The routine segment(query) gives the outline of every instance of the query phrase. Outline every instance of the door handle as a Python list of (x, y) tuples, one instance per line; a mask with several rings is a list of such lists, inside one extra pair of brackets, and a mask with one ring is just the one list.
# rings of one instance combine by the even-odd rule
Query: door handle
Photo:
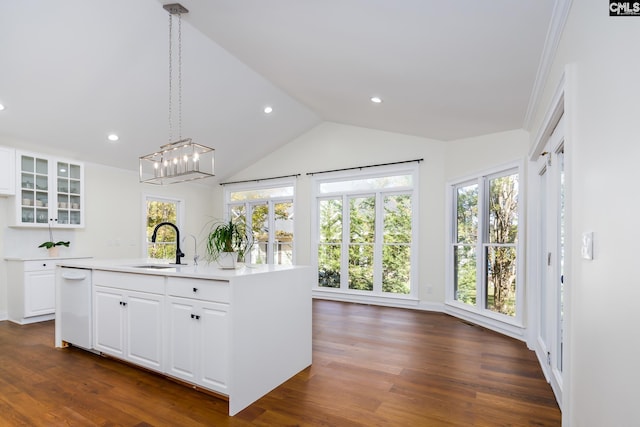
[(76, 275), (68, 273), (63, 273), (61, 277), (64, 279), (69, 280), (83, 280), (87, 278), (86, 274), (78, 274)]

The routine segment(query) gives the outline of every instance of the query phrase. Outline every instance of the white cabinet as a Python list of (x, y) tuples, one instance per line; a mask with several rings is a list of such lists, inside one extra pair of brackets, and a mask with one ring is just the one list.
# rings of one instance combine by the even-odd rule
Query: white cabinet
[(16, 226), (26, 226), (43, 227), (49, 224), (67, 228), (79, 228), (84, 227), (84, 167), (82, 163), (22, 152), (16, 152), (17, 165)]
[(167, 329), (168, 333), (166, 374), (176, 377), (224, 394), (228, 394), (229, 358), (229, 311), (230, 289), (228, 282), (222, 281), (169, 277), (167, 283)]
[[(156, 276), (133, 275), (133, 279), (117, 273), (94, 272), (93, 300), (94, 314), (93, 347), (99, 351), (131, 362), (149, 369), (163, 371), (163, 338), (164, 278)], [(138, 280), (136, 287), (144, 288), (147, 283), (151, 292), (127, 289), (130, 281)], [(103, 284), (107, 283), (119, 287), (101, 286), (95, 286), (96, 283)]]
[(4, 147), (0, 147), (0, 196), (9, 195), (15, 195), (15, 150), (12, 148)]
[(8, 260), (8, 282), (7, 287), (9, 320), (16, 323), (24, 324), (53, 319), (55, 311), (55, 263), (48, 260), (33, 260), (29, 261), (15, 260)]
[(117, 289), (93, 286), (94, 328), (94, 348), (103, 352), (117, 357), (124, 358), (124, 329), (125, 313), (123, 305), (124, 296), (122, 290)]
[(170, 296), (167, 301), (168, 307), (168, 319), (167, 374), (224, 394), (228, 394), (228, 363), (229, 343), (228, 306), (224, 304)]
[[(150, 269), (135, 267), (145, 260), (120, 260), (116, 266), (108, 262), (61, 263), (63, 267), (92, 269), (93, 317), (93, 349), (150, 369), (161, 370), (166, 375), (229, 397), (229, 415), (234, 415), (312, 363), (312, 298), (311, 291), (315, 272), (310, 266), (254, 266), (250, 269), (228, 271), (209, 266), (184, 266), (178, 269)], [(56, 329), (55, 346), (64, 346), (64, 324), (60, 324), (60, 329)]]

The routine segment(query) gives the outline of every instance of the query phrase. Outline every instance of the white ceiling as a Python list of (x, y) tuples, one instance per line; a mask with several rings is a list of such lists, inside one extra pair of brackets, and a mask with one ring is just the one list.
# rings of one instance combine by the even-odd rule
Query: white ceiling
[[(223, 180), (321, 122), (331, 121), (444, 140), (456, 139), (522, 127), (556, 0), (268, 0), (181, 0), (190, 12), (183, 16), (183, 101), (182, 136), (216, 148), (216, 175)], [(137, 170), (137, 158), (168, 142), (168, 14), (159, 0), (0, 0), (0, 102), (7, 107), (0, 114), (0, 137), (27, 146), (51, 146), (77, 159)], [(108, 132), (119, 133), (121, 140), (114, 144), (106, 141)], [(380, 95), (385, 101), (378, 106), (368, 102), (371, 95)], [(270, 116), (261, 111), (267, 103), (275, 108)]]

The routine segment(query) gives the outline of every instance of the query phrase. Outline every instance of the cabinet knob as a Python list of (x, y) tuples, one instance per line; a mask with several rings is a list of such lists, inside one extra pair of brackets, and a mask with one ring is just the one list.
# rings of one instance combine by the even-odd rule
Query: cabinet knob
[(194, 286), (193, 291), (194, 293), (198, 291), (198, 288), (195, 288)]
[(195, 315), (193, 314), (191, 314), (191, 318), (194, 319), (195, 317)]
[(45, 267), (48, 265), (45, 263), (43, 263), (42, 266)]
[(196, 315), (195, 317), (197, 321), (198, 320), (200, 319), (200, 315)]

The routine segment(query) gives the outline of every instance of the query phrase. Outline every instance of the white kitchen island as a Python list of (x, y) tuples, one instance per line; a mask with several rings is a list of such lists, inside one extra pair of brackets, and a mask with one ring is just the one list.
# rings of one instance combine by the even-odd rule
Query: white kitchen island
[[(68, 332), (77, 328), (80, 317), (78, 302), (87, 299), (89, 316), (86, 327), (90, 348), (85, 344), (80, 347), (124, 360), (228, 397), (230, 415), (234, 415), (312, 363), (312, 303), (311, 290), (315, 275), (311, 267), (268, 265), (245, 266), (234, 270), (223, 270), (211, 265), (179, 266), (156, 263), (145, 260), (87, 260), (59, 261), (56, 273), (56, 307), (55, 346), (60, 347), (77, 344)], [(79, 274), (89, 278), (90, 293), (85, 290), (77, 294), (91, 297), (70, 297), (68, 283), (72, 284)]]

